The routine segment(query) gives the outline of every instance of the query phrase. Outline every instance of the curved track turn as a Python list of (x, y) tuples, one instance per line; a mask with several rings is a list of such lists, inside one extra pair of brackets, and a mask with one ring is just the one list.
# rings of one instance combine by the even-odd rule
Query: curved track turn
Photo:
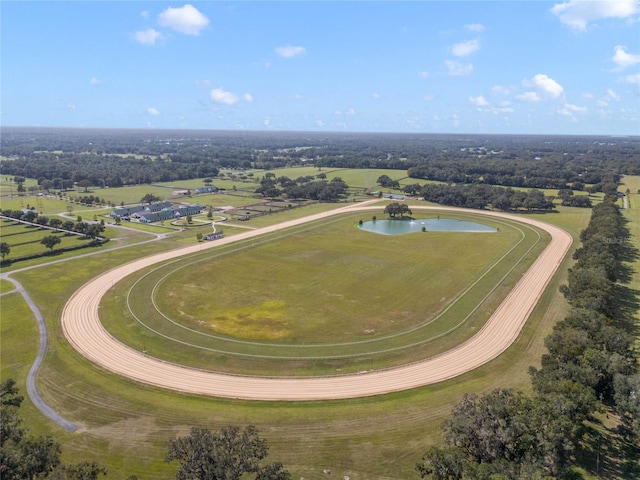
[[(474, 214), (506, 218), (535, 226), (551, 234), (551, 241), (477, 334), (459, 346), (441, 354), (409, 365), (374, 372), (343, 376), (300, 378), (271, 378), (229, 375), (200, 370), (161, 361), (124, 345), (110, 335), (101, 324), (98, 312), (101, 299), (115, 283), (132, 273), (151, 265), (192, 253), (338, 214), (381, 208), (357, 204), (224, 238), (143, 258), (110, 270), (88, 282), (69, 299), (62, 313), (62, 326), (66, 337), (75, 349), (92, 362), (110, 371), (142, 383), (189, 393), (238, 399), (299, 401), (356, 398), (400, 391), (440, 382), (470, 371), (497, 357), (513, 343), (572, 244), (572, 237), (562, 229), (530, 218), (513, 216), (504, 213), (473, 210)], [(412, 209), (469, 212), (467, 209), (410, 205)]]

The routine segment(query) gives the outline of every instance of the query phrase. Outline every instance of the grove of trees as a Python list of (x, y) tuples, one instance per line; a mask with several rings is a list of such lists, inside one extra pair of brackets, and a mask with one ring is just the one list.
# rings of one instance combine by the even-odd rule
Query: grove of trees
[(408, 205), (403, 203), (397, 202), (392, 202), (385, 206), (384, 213), (389, 215), (392, 218), (396, 218), (394, 217), (399, 216), (402, 218), (405, 214), (411, 216), (412, 212)]
[(192, 428), (189, 435), (171, 440), (168, 445), (167, 462), (179, 461), (179, 469), (176, 475), (176, 480), (239, 480), (249, 474), (256, 480), (290, 480), (291, 476), (279, 462), (264, 465), (260, 464), (268, 455), (267, 441), (259, 437), (257, 429), (251, 425), (242, 430), (236, 426), (225, 427), (217, 431), (213, 432), (205, 428)]
[(106, 468), (94, 461), (86, 461), (75, 464), (64, 464), (61, 460), (61, 447), (51, 436), (32, 436), (23, 425), (23, 421), (19, 414), (19, 409), (23, 401), (14, 379), (7, 379), (0, 384), (0, 477), (4, 480), (34, 480), (39, 479), (62, 480), (95, 480), (107, 474)]
[(255, 192), (265, 197), (273, 198), (283, 195), (287, 198), (294, 200), (307, 199), (329, 202), (337, 201), (347, 193), (348, 185), (339, 177), (335, 177), (329, 181), (322, 178), (319, 179), (312, 176), (304, 176), (293, 180), (285, 176), (276, 178), (274, 173), (266, 173), (260, 181), (260, 185)]
[(513, 189), (482, 184), (462, 185), (426, 184), (419, 190), (418, 195), (422, 197), (427, 201), (444, 205), (480, 209), (484, 209), (489, 206), (504, 211), (515, 211), (519, 210), (534, 211), (548, 211), (554, 208), (553, 201), (545, 196), (541, 190), (531, 189), (527, 192)]

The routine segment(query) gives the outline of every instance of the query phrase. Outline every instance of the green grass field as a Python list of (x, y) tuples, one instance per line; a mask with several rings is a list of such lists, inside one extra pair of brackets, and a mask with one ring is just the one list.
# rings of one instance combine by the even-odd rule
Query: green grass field
[[(42, 227), (37, 227), (6, 220), (0, 220), (0, 241), (5, 242), (10, 246), (10, 252), (5, 259), (10, 260), (17, 258), (46, 252), (55, 253), (59, 250), (67, 248), (82, 246), (90, 242), (90, 238), (72, 234), (68, 234)], [(54, 236), (60, 238), (60, 243), (54, 246), (53, 251), (51, 251), (40, 242), (45, 236)]]
[[(131, 276), (124, 285), (117, 287), (102, 307), (106, 327), (116, 336), (134, 348), (143, 348), (166, 360), (192, 365), (196, 367), (236, 373), (270, 375), (331, 375), (412, 362), (448, 350), (473, 334), (546, 243), (543, 235), (519, 223), (481, 219), (500, 230), (491, 234), (466, 234), (451, 232), (420, 232), (410, 235), (384, 236), (358, 230), (359, 213), (330, 221), (207, 252), (151, 269), (147, 274)], [(471, 215), (450, 215), (455, 218), (476, 219)], [(158, 331), (163, 337), (149, 335)]]
[[(628, 221), (627, 228), (628, 226), (631, 236), (631, 241), (636, 250), (640, 250), (640, 176), (627, 176), (622, 179), (622, 186), (618, 189), (623, 192), (629, 189), (629, 209), (623, 210), (623, 214)], [(633, 290), (640, 291), (640, 266), (632, 273), (628, 287)], [(637, 321), (636, 324), (640, 329), (640, 311), (636, 311), (636, 317)], [(636, 343), (640, 349), (640, 337)]]
[[(270, 459), (282, 461), (296, 479), (303, 477), (308, 480), (326, 479), (323, 469), (331, 469), (331, 478), (384, 479), (415, 479), (414, 466), (428, 447), (441, 442), (440, 425), (465, 392), (484, 392), (499, 387), (529, 390), (528, 365), (537, 365), (544, 350), (543, 340), (555, 322), (567, 314), (567, 306), (558, 290), (572, 261), (566, 260), (514, 345), (496, 360), (472, 372), (437, 385), (391, 395), (344, 401), (287, 403), (234, 401), (185, 395), (137, 384), (99, 369), (88, 363), (68, 345), (60, 328), (59, 318), (67, 298), (84, 283), (104, 270), (141, 256), (195, 242), (195, 231), (173, 234), (162, 240), (118, 250), (110, 249), (96, 255), (74, 259), (14, 274), (36, 302), (45, 317), (49, 331), (49, 349), (38, 379), (39, 391), (53, 408), (80, 426), (79, 432), (70, 435), (48, 421), (27, 399), (20, 411), (32, 433), (50, 434), (63, 445), (63, 460), (73, 462), (95, 459), (108, 467), (108, 479), (121, 479), (136, 474), (140, 480), (175, 478), (176, 466), (164, 463), (167, 441), (174, 436), (186, 434), (191, 426), (215, 428), (231, 424), (257, 426), (270, 445)], [(17, 379), (23, 393), (26, 374), (37, 349), (38, 332), (30, 312), (18, 294), (10, 293), (2, 296), (0, 329), (2, 349), (1, 376)], [(576, 237), (589, 221), (590, 209), (559, 208), (557, 213), (539, 214), (536, 218), (565, 228)], [(252, 219), (244, 227), (256, 227), (329, 208), (325, 203)], [(108, 245), (132, 244), (151, 236), (121, 228)], [(639, 198), (631, 196), (632, 209), (625, 211), (635, 243), (640, 237), (640, 220), (634, 207)], [(624, 179), (639, 187), (640, 178)], [(637, 261), (634, 288), (639, 286)], [(232, 227), (224, 226), (226, 232), (233, 233)]]

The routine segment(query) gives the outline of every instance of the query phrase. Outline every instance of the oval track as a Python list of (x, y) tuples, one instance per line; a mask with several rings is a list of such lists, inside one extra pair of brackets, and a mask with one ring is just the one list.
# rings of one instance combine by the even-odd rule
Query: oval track
[(377, 395), (419, 387), (449, 379), (472, 370), (494, 359), (513, 343), (572, 244), (572, 237), (560, 228), (529, 218), (518, 217), (504, 213), (443, 207), (411, 206), (415, 210), (456, 211), (511, 219), (543, 229), (551, 235), (551, 241), (477, 334), (459, 346), (444, 353), (409, 365), (375, 372), (353, 375), (305, 378), (271, 378), (229, 375), (199, 370), (165, 362), (148, 356), (121, 343), (110, 335), (101, 324), (98, 312), (101, 299), (114, 284), (126, 276), (148, 266), (181, 256), (296, 225), (347, 212), (377, 209), (381, 207), (356, 204), (349, 206), (206, 243), (158, 254), (137, 260), (108, 271), (85, 284), (69, 299), (62, 313), (62, 326), (66, 337), (75, 349), (92, 362), (110, 371), (142, 383), (194, 394), (253, 400), (280, 400), (293, 401), (343, 399)]

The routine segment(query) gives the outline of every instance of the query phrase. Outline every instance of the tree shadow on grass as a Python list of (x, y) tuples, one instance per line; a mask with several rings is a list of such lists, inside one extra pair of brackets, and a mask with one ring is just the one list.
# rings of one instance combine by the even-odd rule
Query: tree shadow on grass
[[(623, 429), (615, 421), (615, 425), (607, 425), (595, 418), (591, 423), (587, 424), (586, 431), (579, 448), (576, 452), (576, 460), (578, 465), (597, 478), (612, 479), (625, 479), (640, 478), (640, 446), (626, 436)], [(606, 423), (610, 424), (609, 417), (615, 415), (609, 411), (606, 415)]]
[(622, 229), (623, 235), (619, 238), (610, 238), (609, 241), (614, 242), (619, 246), (616, 251), (620, 266), (614, 271), (619, 282), (625, 284), (631, 282), (634, 272), (634, 265), (640, 257), (640, 251), (637, 247), (626, 226), (629, 220), (623, 219), (623, 225)]
[[(634, 267), (640, 257), (640, 251), (632, 241), (631, 236), (627, 233), (620, 240), (620, 248), (618, 251), (620, 262), (620, 266), (616, 271), (616, 276), (619, 280), (614, 287), (616, 296), (617, 307), (614, 319), (618, 325), (632, 335), (637, 336), (640, 334), (640, 327), (635, 320), (635, 316), (640, 309), (640, 291), (630, 288), (627, 285), (631, 282), (635, 272)], [(625, 225), (624, 230), (628, 232)], [(623, 223), (628, 223), (625, 219)]]
[(616, 306), (613, 316), (616, 326), (626, 331), (630, 334), (636, 336), (640, 335), (640, 326), (636, 320), (635, 315), (640, 309), (640, 291), (619, 284), (614, 286)]

